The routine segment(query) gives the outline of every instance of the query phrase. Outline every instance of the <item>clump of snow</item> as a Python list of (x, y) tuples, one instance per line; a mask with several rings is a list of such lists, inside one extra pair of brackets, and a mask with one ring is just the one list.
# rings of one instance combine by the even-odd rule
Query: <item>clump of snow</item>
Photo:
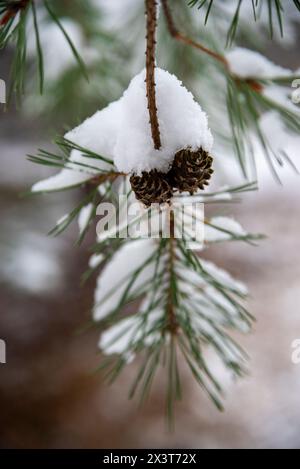
[(142, 268), (143, 264), (149, 259), (156, 249), (156, 245), (153, 239), (146, 239), (144, 240), (131, 241), (119, 249), (110, 262), (104, 269), (98, 279), (95, 294), (94, 319), (101, 320), (116, 309), (125, 291), (132, 274), (140, 268), (141, 269), (131, 288), (135, 291), (144, 288), (146, 283), (154, 276), (154, 266), (152, 262)]
[(88, 264), (90, 268), (94, 269), (100, 265), (104, 259), (104, 255), (100, 253), (101, 254), (94, 254), (90, 257), (89, 262)]
[[(156, 88), (158, 115), (162, 146), (160, 150), (155, 150), (152, 138), (147, 105), (145, 75), (145, 70), (138, 74), (132, 81), (122, 97), (86, 120), (80, 125), (66, 134), (64, 138), (105, 158), (113, 161), (116, 169), (121, 172), (139, 174), (143, 171), (148, 171), (155, 169), (166, 172), (172, 163), (175, 153), (179, 150), (188, 147), (195, 150), (201, 147), (208, 152), (212, 150), (213, 138), (209, 129), (206, 115), (190, 93), (175, 76), (157, 67), (156, 72)], [(71, 153), (69, 164), (57, 175), (33, 185), (32, 191), (50, 191), (78, 185), (86, 181), (99, 172), (113, 168), (110, 164), (100, 160), (85, 157), (79, 151), (75, 150)], [(72, 162), (93, 166), (95, 168), (85, 168), (77, 164), (72, 166)]]
[(225, 55), (232, 73), (237, 76), (243, 79), (251, 78), (268, 79), (291, 76), (294, 75), (292, 71), (284, 68), (275, 64), (258, 52), (247, 49), (246, 48), (236, 47)]
[(89, 203), (89, 204), (85, 206), (80, 210), (78, 218), (79, 233), (82, 234), (86, 229), (88, 225), (91, 218), (92, 213), (94, 206), (92, 203)]
[(114, 149), (116, 142), (117, 135), (122, 124), (121, 118), (122, 116), (122, 106), (123, 98), (111, 103), (105, 108), (88, 118), (80, 125), (65, 134), (66, 139), (80, 146), (96, 153), (106, 158), (113, 160), (114, 158)]
[(210, 225), (205, 225), (205, 242), (213, 242), (231, 239), (233, 235), (234, 236), (244, 236), (247, 234), (240, 224), (232, 218), (224, 217), (214, 217), (209, 221)]
[(144, 319), (142, 315), (135, 315), (122, 320), (102, 333), (99, 343), (99, 348), (106, 354), (123, 354), (133, 360), (134, 356), (130, 349), (134, 348), (134, 345), (144, 338), (148, 346), (158, 338), (157, 333), (153, 332), (150, 332), (153, 327), (163, 314), (161, 310), (154, 310), (147, 316), (146, 325), (142, 323)]
[(69, 213), (67, 213), (63, 215), (57, 220), (56, 225), (57, 226), (61, 225), (62, 224), (68, 219), (69, 215)]
[(154, 150), (147, 106), (145, 75), (145, 69), (133, 79), (124, 94), (122, 102), (122, 122), (116, 142), (114, 153), (115, 166), (121, 171), (129, 173), (134, 172), (149, 171), (155, 168), (164, 172), (168, 170), (176, 152), (182, 148), (190, 147), (194, 150), (200, 147), (209, 152), (211, 151), (213, 140), (209, 129), (206, 115), (190, 93), (175, 76), (157, 67), (155, 76), (156, 84), (156, 94), (158, 117), (162, 146), (160, 150)]
[(212, 262), (201, 259), (201, 264), (207, 273), (211, 276), (218, 282), (224, 286), (228, 288), (241, 294), (246, 295), (248, 291), (247, 287), (241, 282), (236, 280), (226, 271), (218, 267), (214, 264)]
[(35, 183), (32, 187), (32, 192), (43, 192), (54, 191), (77, 186), (87, 181), (96, 175), (100, 171), (106, 170), (109, 166), (107, 163), (99, 159), (86, 157), (79, 150), (72, 150), (66, 168), (64, 168), (57, 174), (39, 182)]
[(167, 171), (177, 151), (183, 148), (190, 147), (195, 150), (200, 147), (209, 152), (211, 151), (213, 140), (209, 129), (206, 115), (190, 93), (175, 76), (157, 67), (155, 76), (156, 82), (156, 92), (159, 124), (161, 136), (162, 146), (160, 150), (155, 150), (152, 139), (146, 95), (145, 70), (134, 77), (121, 99), (103, 110), (98, 112), (72, 131), (67, 133), (65, 137), (75, 143), (113, 159), (116, 167), (119, 171), (127, 173), (149, 171), (155, 168), (162, 171)]

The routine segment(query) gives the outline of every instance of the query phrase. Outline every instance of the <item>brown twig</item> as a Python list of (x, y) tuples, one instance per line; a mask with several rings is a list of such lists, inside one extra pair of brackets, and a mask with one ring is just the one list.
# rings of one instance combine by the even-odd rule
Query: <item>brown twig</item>
[(97, 175), (89, 180), (87, 181), (87, 185), (99, 185), (107, 181), (113, 182), (120, 176), (126, 176), (126, 173), (120, 172), (116, 172), (112, 171), (104, 174)]
[(223, 55), (217, 53), (197, 42), (186, 36), (177, 30), (171, 12), (169, 8), (168, 1), (166, 0), (161, 0), (163, 10), (166, 21), (167, 27), (170, 34), (173, 38), (197, 49), (207, 54), (223, 64), (228, 69), (228, 63), (226, 59)]
[(158, 150), (161, 146), (161, 142), (157, 112), (156, 101), (155, 78), (155, 51), (156, 41), (155, 37), (157, 22), (157, 4), (156, 0), (145, 0), (146, 12), (147, 33), (146, 38), (147, 42), (146, 53), (146, 84), (148, 104), (152, 138), (154, 144), (154, 148)]
[(20, 11), (24, 10), (27, 6), (31, 0), (21, 0), (17, 1), (13, 1), (9, 2), (8, 1), (7, 10), (0, 22), (0, 26), (3, 26), (7, 24), (9, 20), (14, 18), (17, 14)]
[[(170, 284), (172, 283), (172, 278), (174, 269), (175, 253), (174, 245), (175, 241), (175, 227), (174, 212), (171, 207), (169, 212), (170, 216), (169, 221), (170, 219), (170, 229), (169, 252), (169, 278)], [(174, 301), (172, 293), (172, 287), (170, 286), (169, 291), (167, 307), (167, 316), (168, 314), (167, 323), (167, 328), (172, 335), (177, 333), (178, 326), (174, 309)]]

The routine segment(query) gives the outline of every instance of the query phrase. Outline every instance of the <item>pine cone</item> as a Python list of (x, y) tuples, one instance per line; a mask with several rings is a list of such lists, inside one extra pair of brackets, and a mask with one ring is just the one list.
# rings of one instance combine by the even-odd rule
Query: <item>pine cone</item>
[(130, 178), (131, 187), (135, 193), (137, 199), (143, 203), (148, 208), (152, 203), (156, 203), (161, 204), (169, 202), (173, 195), (173, 191), (167, 179), (166, 174), (157, 171), (157, 170), (153, 170), (149, 172), (143, 172), (142, 176), (132, 175)]
[(193, 151), (189, 149), (180, 150), (175, 155), (172, 167), (168, 174), (169, 181), (172, 187), (180, 191), (181, 192), (186, 191), (192, 194), (199, 189), (203, 190), (205, 185), (208, 185), (213, 171), (212, 166), (213, 158), (201, 148), (196, 151)]

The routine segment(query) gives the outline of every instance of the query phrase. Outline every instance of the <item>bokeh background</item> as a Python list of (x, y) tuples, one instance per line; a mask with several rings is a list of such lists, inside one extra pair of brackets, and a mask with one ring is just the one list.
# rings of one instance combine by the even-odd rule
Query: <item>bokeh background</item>
[[(299, 178), (291, 170), (284, 172), (282, 187), (275, 183), (267, 171), (261, 170), (259, 192), (244, 195), (242, 203), (225, 208), (250, 231), (268, 234), (268, 238), (255, 247), (237, 243), (217, 246), (205, 252), (205, 256), (248, 284), (250, 291), (249, 310), (258, 318), (251, 335), (238, 338), (250, 357), (249, 375), (241, 381), (232, 382), (217, 369), (226, 390), (225, 413), (219, 413), (194, 382), (189, 373), (184, 370), (185, 398), (176, 409), (176, 428), (171, 434), (165, 425), (163, 391), (163, 370), (156, 380), (150, 401), (142, 408), (127, 399), (127, 389), (138, 365), (132, 363), (113, 386), (108, 388), (99, 374), (92, 373), (101, 360), (97, 348), (99, 330), (81, 331), (90, 318), (95, 278), (80, 287), (82, 273), (86, 269), (94, 234), (90, 233), (81, 247), (75, 246), (78, 227), (74, 224), (58, 238), (48, 237), (47, 233), (61, 216), (72, 208), (80, 196), (80, 191), (30, 197), (23, 195), (34, 182), (51, 174), (51, 170), (26, 161), (26, 154), (36, 153), (38, 147), (46, 148), (52, 136), (62, 130), (64, 124), (72, 125), (90, 113), (106, 104), (106, 100), (117, 98), (128, 81), (131, 70), (120, 70), (118, 80), (111, 80), (108, 64), (102, 63), (106, 78), (105, 86), (93, 79), (91, 96), (87, 96), (81, 80), (74, 71), (68, 70), (64, 77), (66, 87), (71, 87), (73, 72), (78, 88), (51, 95), (62, 79), (55, 74), (44, 99), (37, 99), (30, 79), (27, 97), (21, 109), (11, 107), (0, 115), (0, 154), (1, 158), (0, 191), (1, 224), (0, 239), (0, 337), (7, 343), (7, 364), (0, 366), (0, 448), (152, 448), (156, 447), (233, 448), (300, 448), (300, 367), (291, 362), (292, 342), (300, 336), (300, 251), (299, 247), (300, 215), (299, 201), (300, 189)], [(300, 67), (299, 46), (299, 30), (295, 27), (293, 41), (283, 46), (266, 39), (260, 45), (266, 55), (279, 64), (295, 69)], [(112, 11), (101, 10), (101, 20), (110, 32), (123, 21), (119, 2), (114, 0)], [(8, 81), (13, 52), (9, 48), (0, 55), (0, 76)], [(134, 54), (134, 50), (120, 51), (114, 42), (107, 53), (125, 61)], [(57, 53), (51, 58), (50, 71), (60, 58)], [(182, 67), (182, 78), (190, 76), (186, 67)], [(142, 29), (144, 24), (132, 23)]]

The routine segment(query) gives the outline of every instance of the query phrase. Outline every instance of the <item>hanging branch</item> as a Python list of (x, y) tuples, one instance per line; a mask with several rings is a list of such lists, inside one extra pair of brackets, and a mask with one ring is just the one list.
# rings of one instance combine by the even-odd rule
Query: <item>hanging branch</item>
[(147, 42), (146, 53), (146, 82), (148, 105), (152, 137), (155, 149), (160, 149), (161, 143), (157, 111), (156, 103), (155, 80), (155, 51), (156, 41), (155, 37), (157, 22), (157, 4), (156, 0), (145, 0), (146, 10), (147, 32), (146, 38)]
[(207, 54), (223, 64), (228, 69), (228, 63), (224, 56), (215, 52), (211, 50), (199, 43), (186, 36), (177, 30), (169, 8), (167, 0), (162, 0), (162, 6), (166, 21), (167, 27), (171, 36), (175, 39), (195, 48)]

